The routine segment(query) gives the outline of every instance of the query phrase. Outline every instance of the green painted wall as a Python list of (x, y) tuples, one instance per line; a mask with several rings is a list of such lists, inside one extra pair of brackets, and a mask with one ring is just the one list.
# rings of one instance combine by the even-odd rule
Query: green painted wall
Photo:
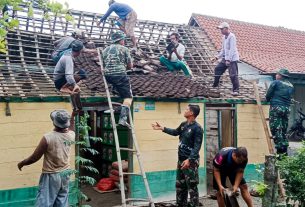
[[(162, 201), (175, 200), (175, 196), (176, 190), (175, 191), (176, 171), (174, 170), (169, 170), (171, 171), (149, 172), (148, 171), (147, 176), (148, 180), (153, 197), (157, 201)], [(131, 181), (131, 198), (146, 198), (147, 196), (143, 182), (142, 178), (138, 176), (132, 176)], [(257, 165), (253, 164), (248, 164), (245, 173), (245, 178), (247, 182), (251, 187), (252, 183), (251, 180), (258, 180), (262, 182), (263, 176), (256, 171)], [(201, 196), (206, 194), (206, 169), (203, 167), (199, 169), (200, 184), (198, 186)]]
[[(176, 170), (169, 170), (171, 171), (152, 172), (148, 172), (147, 175), (151, 190), (153, 196), (156, 201), (166, 201), (175, 199), (175, 190)], [(0, 190), (0, 207), (30, 207), (34, 206), (36, 196), (38, 187), (34, 185), (34, 187), (5, 190)], [(143, 182), (141, 177), (137, 176), (132, 176), (131, 181), (131, 196), (135, 198), (143, 198), (147, 197)], [(245, 173), (245, 177), (247, 182), (251, 185), (253, 180), (262, 180), (263, 176), (256, 171), (257, 165), (253, 164), (248, 164)], [(201, 195), (206, 195), (206, 169), (203, 167), (199, 169), (200, 183), (198, 187)], [(76, 207), (77, 201), (77, 191), (73, 182), (71, 182), (70, 187), (69, 204)], [(263, 167), (263, 164), (259, 165)]]
[[(146, 173), (152, 194), (153, 198), (157, 201), (166, 201), (175, 199), (175, 195), (176, 191), (175, 189), (176, 175), (176, 170), (169, 170), (171, 171), (150, 172)], [(146, 198), (147, 196), (142, 178), (143, 177), (137, 176), (132, 176), (131, 181), (131, 197), (136, 198)], [(206, 191), (206, 179), (205, 174), (206, 170), (202, 167), (203, 168), (199, 168), (199, 173), (200, 183), (198, 187), (200, 192), (200, 195), (204, 195)]]
[[(33, 207), (35, 203), (35, 199), (37, 194), (38, 189), (37, 185), (32, 187), (15, 189), (7, 190), (1, 190), (0, 193), (0, 207)], [(77, 196), (77, 191), (75, 187), (75, 183), (71, 181), (70, 185), (69, 202), (70, 206), (74, 206), (78, 203)]]

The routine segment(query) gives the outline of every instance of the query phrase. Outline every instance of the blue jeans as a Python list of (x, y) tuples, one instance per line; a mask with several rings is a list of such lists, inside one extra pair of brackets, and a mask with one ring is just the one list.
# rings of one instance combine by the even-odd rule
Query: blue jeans
[(68, 206), (69, 184), (69, 177), (67, 176), (63, 176), (59, 173), (42, 173), (40, 177), (38, 194), (37, 195), (35, 207), (66, 207)]

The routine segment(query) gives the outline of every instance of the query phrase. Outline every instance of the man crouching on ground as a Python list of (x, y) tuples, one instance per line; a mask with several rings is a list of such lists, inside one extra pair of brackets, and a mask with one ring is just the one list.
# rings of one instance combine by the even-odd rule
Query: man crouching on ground
[[(163, 132), (173, 136), (179, 136), (178, 159), (177, 169), (176, 186), (176, 201), (178, 207), (187, 207), (185, 206), (195, 207), (199, 206), (199, 195), (197, 186), (199, 183), (198, 166), (199, 168), (199, 152), (202, 144), (203, 134), (203, 130), (201, 126), (196, 122), (196, 117), (200, 114), (200, 109), (198, 105), (193, 105), (189, 104), (184, 113), (184, 117), (186, 118), (186, 121), (181, 123), (177, 129), (172, 129), (163, 127), (158, 123), (152, 124), (153, 130), (162, 130)], [(190, 194), (190, 204), (187, 203), (188, 193)]]
[(35, 206), (38, 207), (46, 206), (61, 207), (68, 207), (69, 185), (69, 176), (63, 174), (64, 171), (70, 169), (70, 156), (71, 144), (75, 141), (74, 122), (74, 112), (71, 118), (66, 110), (55, 110), (50, 115), (52, 121), (55, 128), (53, 131), (48, 133), (43, 136), (39, 144), (31, 156), (24, 160), (18, 163), (18, 167), (21, 172), (23, 166), (30, 165), (36, 162), (44, 155), (42, 171), (39, 183), (39, 188)]
[(251, 197), (245, 180), (243, 177), (245, 168), (248, 162), (248, 153), (246, 148), (242, 147), (235, 148), (231, 147), (227, 147), (220, 150), (216, 155), (213, 161), (214, 169), (214, 173), (213, 186), (215, 190), (218, 190), (217, 195), (218, 207), (225, 207), (224, 198), (223, 193), (226, 187), (226, 178), (228, 177), (233, 187), (233, 193), (237, 192), (238, 188), (240, 188), (242, 196), (248, 207), (253, 207)]

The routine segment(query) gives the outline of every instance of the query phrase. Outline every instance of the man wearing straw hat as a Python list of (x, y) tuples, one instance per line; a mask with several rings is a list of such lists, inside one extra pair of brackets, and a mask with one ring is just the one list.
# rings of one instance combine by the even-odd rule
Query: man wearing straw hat
[(39, 183), (39, 188), (35, 206), (40, 207), (45, 206), (68, 207), (69, 183), (69, 176), (64, 174), (70, 167), (70, 155), (71, 145), (75, 141), (74, 122), (74, 112), (71, 118), (66, 110), (56, 110), (49, 114), (54, 126), (54, 130), (44, 135), (40, 141), (40, 142), (31, 156), (18, 163), (18, 169), (21, 171), (24, 166), (33, 164), (39, 160), (44, 155), (43, 162), (42, 172)]
[(276, 150), (278, 154), (287, 154), (287, 149), (289, 145), (286, 135), (288, 126), (289, 117), (291, 100), (294, 89), (293, 85), (288, 81), (289, 75), (289, 71), (286, 69), (280, 69), (276, 75), (276, 80), (271, 83), (268, 89), (266, 96), (266, 100), (270, 102), (269, 121), (270, 128), (274, 141)]

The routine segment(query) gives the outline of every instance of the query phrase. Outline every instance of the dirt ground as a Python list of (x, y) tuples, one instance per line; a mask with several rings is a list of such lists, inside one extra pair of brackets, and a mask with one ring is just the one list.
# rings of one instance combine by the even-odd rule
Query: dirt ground
[[(119, 191), (110, 193), (101, 194), (95, 191), (92, 187), (88, 186), (83, 189), (83, 191), (91, 200), (91, 201), (84, 203), (89, 205), (93, 207), (101, 207), (101, 206), (105, 207), (109, 207), (120, 206), (121, 204), (121, 196)], [(203, 206), (208, 207), (217, 207), (217, 203), (216, 200), (213, 200), (209, 198), (200, 198), (200, 201)], [(253, 196), (254, 207), (261, 207), (261, 199), (255, 198)], [(239, 201), (240, 207), (247, 207), (247, 206), (242, 199), (240, 195), (239, 197)], [(169, 206), (175, 206), (173, 205), (168, 205)], [(169, 202), (169, 204), (173, 203)], [(162, 206), (166, 206), (166, 205), (162, 205)]]

